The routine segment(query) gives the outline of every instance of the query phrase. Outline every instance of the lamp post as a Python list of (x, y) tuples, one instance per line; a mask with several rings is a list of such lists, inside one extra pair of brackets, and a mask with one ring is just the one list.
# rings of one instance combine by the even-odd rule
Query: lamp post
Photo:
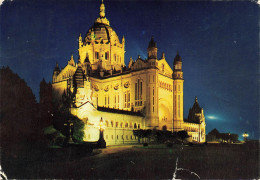
[(68, 134), (67, 143), (72, 144), (74, 143), (72, 137), (72, 127), (74, 124), (73, 123), (70, 119), (63, 125), (68, 126)]
[(247, 132), (246, 132), (242, 135), (244, 138), (244, 142), (248, 141), (247, 140), (248, 135), (249, 136)]
[(64, 123), (64, 126), (67, 126), (68, 131), (67, 138), (67, 142), (68, 144), (72, 144), (74, 143), (72, 138), (73, 134), (73, 131), (72, 126), (74, 125), (72, 120), (71, 117), (71, 109), (73, 105), (73, 97), (75, 97), (75, 95), (70, 91), (71, 87), (71, 83), (72, 79), (71, 78), (67, 80), (67, 96), (65, 93), (65, 96), (63, 100), (63, 102), (67, 110), (67, 116), (66, 120), (67, 119), (66, 123)]
[(100, 133), (98, 142), (97, 143), (98, 148), (106, 148), (106, 143), (104, 139), (104, 134), (103, 121), (102, 116), (100, 120), (100, 125), (99, 129)]

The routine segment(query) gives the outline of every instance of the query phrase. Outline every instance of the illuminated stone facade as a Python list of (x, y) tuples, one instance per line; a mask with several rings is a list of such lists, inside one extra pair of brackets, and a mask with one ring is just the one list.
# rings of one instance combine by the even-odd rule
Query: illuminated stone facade
[[(109, 21), (105, 16), (105, 5), (101, 3), (99, 16), (92, 27), (88, 30), (84, 39), (79, 35), (79, 59), (76, 64), (72, 55), (67, 66), (60, 71), (58, 63), (54, 69), (52, 86), (53, 88), (53, 97), (56, 102), (60, 100), (64, 91), (77, 89), (75, 107), (72, 108), (71, 112), (85, 122), (86, 126), (85, 131), (85, 141), (97, 141), (99, 137), (99, 129), (104, 127), (104, 137), (108, 145), (110, 144), (133, 143), (138, 141), (133, 134), (133, 129), (152, 129), (154, 128), (172, 131), (184, 130), (183, 111), (183, 83), (182, 60), (178, 53), (174, 60), (174, 70), (172, 70), (165, 58), (164, 52), (160, 58), (157, 57), (157, 45), (153, 38), (150, 40), (147, 51), (148, 55), (148, 59), (142, 59), (139, 55), (136, 60), (130, 59), (129, 63), (126, 67), (124, 59), (125, 47), (125, 41), (124, 36), (120, 41), (116, 33), (112, 28)], [(185, 124), (185, 127), (189, 125)]]

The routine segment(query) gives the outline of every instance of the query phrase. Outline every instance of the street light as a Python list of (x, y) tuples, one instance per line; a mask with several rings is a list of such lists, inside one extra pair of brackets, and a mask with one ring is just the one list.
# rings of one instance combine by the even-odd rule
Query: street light
[(247, 140), (248, 135), (249, 136), (247, 132), (246, 132), (242, 135), (244, 138), (245, 143)]
[(72, 137), (73, 133), (72, 132), (72, 126), (74, 125), (72, 121), (71, 120), (70, 118), (64, 125), (68, 127), (68, 130), (67, 143), (72, 144), (74, 143)]
[(64, 103), (66, 108), (68, 108), (67, 111), (67, 120), (65, 124), (63, 125), (66, 126), (67, 126), (68, 131), (67, 138), (67, 142), (68, 144), (72, 144), (74, 143), (73, 140), (72, 135), (73, 137), (73, 130), (72, 128), (74, 124), (71, 118), (71, 109), (73, 105), (73, 95), (70, 90), (71, 86), (71, 82), (72, 80), (71, 78), (67, 80), (67, 85), (68, 83), (67, 90), (67, 96), (66, 93), (63, 102)]

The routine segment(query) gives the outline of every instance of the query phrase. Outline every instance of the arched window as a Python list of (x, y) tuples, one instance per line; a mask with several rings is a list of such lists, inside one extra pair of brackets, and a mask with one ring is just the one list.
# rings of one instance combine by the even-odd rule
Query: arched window
[(116, 127), (118, 127), (118, 122), (116, 122)]
[(134, 123), (134, 127), (136, 130), (137, 127), (136, 123)]
[(122, 129), (123, 127), (123, 123), (121, 121), (120, 126)]
[(111, 122), (111, 127), (113, 127), (113, 123), (114, 124), (112, 120)]
[(105, 124), (107, 128), (109, 125), (108, 121), (106, 119)]
[(138, 129), (140, 129), (140, 124), (138, 124)]
[(130, 128), (133, 128), (132, 123), (131, 121), (130, 124)]
[(127, 129), (128, 127), (128, 123), (126, 121), (125, 126)]

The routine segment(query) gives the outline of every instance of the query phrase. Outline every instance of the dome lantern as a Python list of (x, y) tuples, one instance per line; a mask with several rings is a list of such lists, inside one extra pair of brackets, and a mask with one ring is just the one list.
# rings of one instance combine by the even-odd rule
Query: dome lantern
[(105, 6), (103, 2), (103, 0), (102, 1), (100, 7), (99, 17), (96, 19), (95, 23), (104, 24), (109, 26), (110, 24), (109, 20), (105, 17)]

